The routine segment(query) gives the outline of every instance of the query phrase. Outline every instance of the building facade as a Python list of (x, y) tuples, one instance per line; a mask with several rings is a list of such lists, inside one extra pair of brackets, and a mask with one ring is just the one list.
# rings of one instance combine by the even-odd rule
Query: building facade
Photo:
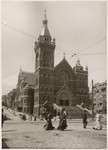
[(35, 56), (35, 68), (34, 72), (29, 72), (23, 71), (20, 67), (17, 86), (15, 90), (15, 95), (14, 99), (13, 101), (12, 95), (8, 94), (8, 107), (12, 107), (11, 106), (13, 102), (13, 108), (17, 108), (17, 110), (31, 115), (32, 114), (39, 116), (41, 112), (39, 111), (41, 110), (44, 103), (48, 106), (52, 106), (53, 104), (54, 103), (61, 107), (65, 108), (67, 112), (72, 112), (73, 109), (76, 114), (75, 109), (77, 104), (80, 104), (79, 105), (83, 103), (84, 107), (89, 108), (90, 102), (89, 98), (88, 77), (88, 69), (87, 65), (85, 69), (81, 66), (79, 58), (77, 61), (75, 66), (73, 67), (72, 68), (65, 58), (65, 54), (63, 59), (58, 65), (54, 66), (54, 53), (56, 46), (56, 42), (55, 38), (52, 39), (51, 35), (48, 28), (48, 21), (45, 14), (42, 22), (42, 26), (41, 31), (39, 36), (35, 42), (34, 52)]
[(102, 83), (99, 83), (95, 84), (93, 88), (94, 92), (94, 97), (93, 101), (94, 107), (94, 113), (96, 113), (96, 110), (100, 110), (98, 109), (102, 110), (103, 113), (106, 113), (107, 107), (107, 82), (106, 81)]
[(45, 13), (44, 19), (42, 22), (42, 28), (40, 34), (35, 43), (34, 51), (35, 53), (35, 69), (34, 73), (26, 72), (21, 69), (20, 70), (19, 74), (17, 87), (16, 91), (17, 91), (16, 101), (19, 101), (19, 108), (22, 112), (34, 114), (38, 116), (40, 115), (40, 109), (45, 102), (47, 101), (47, 105), (52, 106), (54, 102), (55, 103), (59, 106), (64, 107), (68, 110), (75, 106), (76, 104), (80, 104), (82, 103), (82, 101), (85, 106), (85, 107), (89, 108), (90, 101), (89, 100), (88, 78), (88, 67), (85, 68), (85, 69), (81, 66), (79, 58), (76, 64), (73, 68), (72, 68), (65, 58), (65, 55), (62, 61), (57, 65), (54, 68), (54, 51), (56, 46), (56, 42), (55, 39), (52, 39), (50, 33), (48, 29), (48, 21)]

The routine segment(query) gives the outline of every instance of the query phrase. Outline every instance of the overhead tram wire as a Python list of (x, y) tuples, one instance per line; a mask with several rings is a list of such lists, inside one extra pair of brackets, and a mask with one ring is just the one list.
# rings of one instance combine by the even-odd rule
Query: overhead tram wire
[(2, 24), (14, 30), (24, 34), (27, 36), (31, 37), (32, 39), (36, 39), (36, 37), (27, 33), (15, 28), (16, 27), (14, 27), (2, 22)]
[[(60, 49), (58, 50), (66, 53), (69, 53), (67, 54), (72, 56), (67, 60), (69, 60), (76, 55), (78, 57), (80, 55), (92, 55), (103, 54), (107, 54), (103, 52), (101, 53), (95, 53), (83, 54), (79, 54), (86, 50), (101, 42), (105, 40), (107, 38), (103, 38), (103, 39), (97, 42), (82, 50), (77, 53), (71, 53), (70, 51), (66, 51), (66, 50), (58, 46), (57, 47), (56, 45), (57, 49)], [(15, 28), (15, 27), (9, 25), (3, 22), (2, 23), (2, 24), (16, 31), (26, 35), (27, 36), (31, 37), (32, 39), (36, 39), (36, 37), (32, 35), (27, 33)]]
[(106, 54), (106, 52), (100, 52), (98, 53), (91, 53), (79, 54), (80, 56), (83, 55), (93, 55), (102, 54)]
[(68, 51), (65, 51), (65, 50), (59, 47), (57, 47), (63, 50), (61, 50), (59, 51), (67, 52), (72, 54), (70, 58), (67, 59), (69, 60), (74, 56), (76, 55), (78, 57), (80, 55), (84, 55), (82, 56), (87, 55), (92, 55), (103, 54), (107, 54), (103, 52), (97, 53), (91, 53), (83, 54), (79, 54), (86, 50), (92, 47), (101, 42), (105, 40), (107, 38), (103, 38), (103, 39), (97, 42), (86, 48), (82, 50), (77, 53), (72, 53)]
[(73, 55), (76, 53), (73, 53), (62, 48), (58, 46), (55, 47), (58, 49), (60, 49), (58, 50), (63, 52), (68, 53), (69, 56), (70, 54)]
[[(31, 37), (32, 39), (36, 39), (36, 37), (32, 35), (22, 31), (14, 27), (7, 24), (3, 22), (2, 23), (2, 24), (16, 31), (26, 35), (27, 36)], [(73, 54), (75, 53), (72, 53), (61, 48), (57, 46), (56, 46), (59, 50), (60, 51), (67, 53), (69, 54), (67, 55)]]
[(99, 70), (104, 69), (105, 66), (101, 67), (100, 67), (94, 70), (89, 72), (89, 75), (94, 72)]
[(78, 52), (79, 54), (88, 49), (94, 46), (95, 45), (96, 45), (101, 42), (105, 40), (107, 38), (104, 38), (99, 41), (93, 44), (82, 50), (81, 50)]

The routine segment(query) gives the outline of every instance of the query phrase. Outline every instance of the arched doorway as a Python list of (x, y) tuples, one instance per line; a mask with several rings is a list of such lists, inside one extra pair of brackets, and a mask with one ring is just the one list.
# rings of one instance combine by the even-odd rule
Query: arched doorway
[(64, 91), (61, 91), (57, 94), (56, 99), (56, 101), (57, 105), (62, 106), (72, 106), (72, 105), (74, 102), (74, 98), (73, 93), (72, 95), (69, 91), (65, 90), (62, 90)]

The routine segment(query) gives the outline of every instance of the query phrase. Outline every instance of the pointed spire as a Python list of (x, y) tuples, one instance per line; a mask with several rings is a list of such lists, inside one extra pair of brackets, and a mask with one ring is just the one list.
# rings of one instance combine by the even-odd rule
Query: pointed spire
[(79, 66), (82, 66), (80, 65), (80, 61), (79, 56), (76, 64), (77, 68)]
[(46, 12), (48, 11), (44, 10), (44, 18), (42, 22), (43, 22), (43, 27), (47, 27), (47, 23), (48, 23), (46, 15)]
[(19, 73), (23, 75), (22, 67), (20, 65), (20, 69)]
[(63, 59), (65, 59), (65, 51), (63, 54)]
[(20, 71), (22, 71), (22, 67), (20, 65)]
[(45, 14), (44, 12), (44, 18), (42, 22), (42, 27), (39, 38), (38, 39), (43, 41), (46, 42), (50, 42), (51, 40), (51, 36), (47, 26), (48, 21), (47, 20), (46, 14), (46, 10), (44, 10)]
[(83, 67), (81, 66), (79, 56), (78, 59), (76, 63), (76, 67), (75, 65), (76, 69), (81, 70), (83, 70)]

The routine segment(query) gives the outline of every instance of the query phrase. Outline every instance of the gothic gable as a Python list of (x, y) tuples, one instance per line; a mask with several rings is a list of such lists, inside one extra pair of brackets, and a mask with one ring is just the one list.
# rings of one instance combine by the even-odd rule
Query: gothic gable
[(35, 74), (30, 72), (28, 72), (22, 71), (21, 68), (19, 74), (18, 78), (18, 82), (17, 86), (21, 88), (22, 88), (27, 84), (29, 84), (31, 88), (35, 89), (34, 88), (34, 80)]
[(61, 88), (56, 94), (57, 96), (59, 92), (60, 93), (62, 91), (67, 91), (70, 95), (74, 96), (73, 95), (69, 89), (65, 84), (64, 82), (64, 84)]
[[(74, 71), (67, 61), (66, 61), (65, 57), (57, 66), (55, 66), (54, 70), (55, 74), (55, 78), (56, 76), (58, 79), (58, 75), (60, 78), (60, 75), (64, 74), (59, 72), (64, 72), (62, 71), (67, 72), (68, 75), (70, 80), (75, 79), (75, 75)], [(60, 74), (59, 75), (59, 73), (60, 73)]]

